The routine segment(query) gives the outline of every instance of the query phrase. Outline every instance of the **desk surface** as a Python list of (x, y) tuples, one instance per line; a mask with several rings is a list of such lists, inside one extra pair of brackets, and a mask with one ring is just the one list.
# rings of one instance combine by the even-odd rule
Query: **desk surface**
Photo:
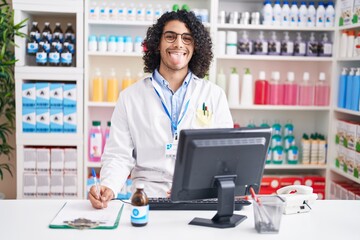
[[(225, 229), (219, 229), (188, 225), (189, 221), (196, 217), (211, 218), (216, 213), (212, 211), (150, 211), (148, 226), (138, 228), (132, 227), (130, 223), (130, 210), (127, 203), (124, 209), (118, 228), (114, 230), (84, 230), (62, 229), (49, 229), (48, 225), (65, 202), (65, 200), (0, 200), (0, 233), (1, 239), (7, 240), (34, 239), (41, 240), (45, 239), (58, 240), (74, 239), (78, 240), (105, 239), (131, 239), (160, 240), (195, 239), (204, 240), (216, 239), (220, 240), (241, 239), (274, 239), (278, 240), (299, 239), (303, 240), (310, 239), (360, 239), (359, 225), (360, 221), (360, 201), (318, 201), (312, 206), (313, 210), (307, 213), (283, 216), (279, 234), (259, 234), (255, 231), (252, 205), (237, 213), (248, 216), (248, 218), (235, 228)], [(85, 205), (90, 203), (86, 200), (74, 200), (83, 201)]]

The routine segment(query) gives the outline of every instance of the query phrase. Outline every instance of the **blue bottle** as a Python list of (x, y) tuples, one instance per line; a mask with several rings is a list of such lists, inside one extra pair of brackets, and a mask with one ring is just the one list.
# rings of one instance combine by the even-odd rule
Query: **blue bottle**
[(358, 68), (356, 74), (353, 79), (352, 88), (352, 97), (351, 106), (351, 110), (358, 111), (359, 111), (359, 107), (360, 93), (360, 68)]
[(346, 95), (345, 93), (346, 98), (345, 103), (345, 108), (347, 109), (351, 109), (351, 103), (353, 99), (352, 98), (352, 91), (353, 81), (355, 74), (355, 72), (356, 68), (351, 68), (351, 69), (347, 78)]
[(343, 68), (342, 72), (340, 76), (339, 82), (338, 101), (338, 107), (341, 108), (345, 108), (346, 104), (346, 98), (347, 80), (348, 77), (347, 72), (347, 68)]

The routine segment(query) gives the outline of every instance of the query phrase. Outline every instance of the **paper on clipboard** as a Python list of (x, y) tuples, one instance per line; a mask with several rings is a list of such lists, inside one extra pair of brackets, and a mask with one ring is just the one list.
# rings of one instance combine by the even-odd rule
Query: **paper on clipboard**
[(98, 224), (95, 226), (90, 228), (101, 229), (115, 229), (118, 225), (123, 207), (123, 203), (119, 201), (110, 201), (107, 208), (101, 209), (94, 209), (89, 201), (85, 200), (72, 200), (66, 202), (49, 225), (50, 228), (75, 228), (68, 224), (78, 219), (85, 219)]

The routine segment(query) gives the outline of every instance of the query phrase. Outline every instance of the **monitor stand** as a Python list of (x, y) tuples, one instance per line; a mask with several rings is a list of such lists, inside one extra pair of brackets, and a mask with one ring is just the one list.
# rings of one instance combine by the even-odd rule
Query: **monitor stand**
[(217, 186), (218, 192), (218, 210), (216, 215), (211, 219), (198, 218), (194, 218), (189, 224), (194, 225), (210, 227), (219, 228), (231, 228), (236, 226), (240, 223), (247, 218), (246, 216), (233, 214), (234, 210), (235, 185), (234, 180), (235, 182), (236, 175), (229, 176), (215, 176), (215, 186)]

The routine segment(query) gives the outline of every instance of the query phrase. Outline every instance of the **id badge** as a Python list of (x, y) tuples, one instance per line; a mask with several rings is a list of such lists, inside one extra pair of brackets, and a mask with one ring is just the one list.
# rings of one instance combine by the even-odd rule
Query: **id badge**
[(167, 143), (165, 146), (165, 158), (171, 160), (175, 160), (176, 158), (178, 144), (178, 140), (175, 140), (171, 143)]

